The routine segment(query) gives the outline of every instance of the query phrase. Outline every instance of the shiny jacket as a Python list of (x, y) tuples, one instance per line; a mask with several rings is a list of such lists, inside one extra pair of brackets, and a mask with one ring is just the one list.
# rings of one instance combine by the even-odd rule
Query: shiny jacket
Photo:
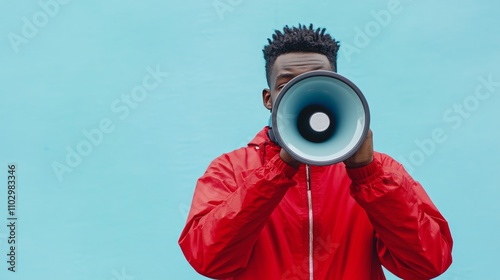
[(432, 202), (420, 184), (410, 177), (401, 165), (387, 155), (375, 152), (374, 161), (366, 166), (348, 170), (343, 163), (326, 166), (301, 166), (298, 170), (283, 162), (279, 156), (280, 148), (268, 139), (266, 127), (245, 147), (223, 155), (214, 160), (197, 183), (187, 223), (179, 238), (179, 244), (187, 260), (198, 273), (214, 279), (289, 280), (310, 279), (385, 279), (381, 265), (399, 277), (405, 279), (430, 279), (444, 272), (451, 263), (452, 238), (446, 221)]

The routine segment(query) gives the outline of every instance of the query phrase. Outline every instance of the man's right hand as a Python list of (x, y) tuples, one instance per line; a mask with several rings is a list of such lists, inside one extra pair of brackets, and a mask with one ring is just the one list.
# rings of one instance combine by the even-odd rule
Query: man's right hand
[(297, 169), (299, 168), (302, 163), (291, 156), (286, 150), (282, 148), (280, 152), (280, 156), (283, 161), (289, 165)]

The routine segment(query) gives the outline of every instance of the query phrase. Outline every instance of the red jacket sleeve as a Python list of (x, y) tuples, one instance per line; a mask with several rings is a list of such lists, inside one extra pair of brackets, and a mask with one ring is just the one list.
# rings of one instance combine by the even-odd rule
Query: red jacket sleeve
[(354, 198), (365, 210), (375, 230), (377, 252), (382, 264), (390, 271), (399, 277), (405, 279), (430, 279), (443, 273), (450, 265), (452, 261), (451, 252), (453, 243), (450, 231), (446, 221), (432, 202), (420, 184), (411, 178), (401, 165), (387, 155), (376, 153), (373, 162), (365, 167), (353, 169), (347, 169), (348, 174), (352, 181), (351, 194)]
[(198, 273), (213, 278), (224, 278), (233, 276), (246, 266), (255, 243), (261, 231), (273, 211), (285, 194), (288, 188), (296, 184), (291, 178), (297, 171), (282, 161), (278, 154), (264, 165), (253, 170), (243, 179), (243, 184), (238, 185), (229, 156), (225, 155), (213, 161), (205, 173), (197, 182), (192, 204), (187, 223), (179, 238), (179, 244), (188, 261)]

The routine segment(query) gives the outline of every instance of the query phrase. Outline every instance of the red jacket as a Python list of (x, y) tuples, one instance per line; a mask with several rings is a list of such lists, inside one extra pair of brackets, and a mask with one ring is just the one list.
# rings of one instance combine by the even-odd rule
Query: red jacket
[(451, 265), (452, 238), (446, 221), (431, 201), (420, 184), (412, 179), (400, 164), (385, 154), (375, 153), (373, 162), (365, 167), (347, 170), (343, 163), (322, 167), (310, 166), (310, 190), (308, 190), (306, 164), (296, 169), (283, 162), (279, 156), (280, 148), (269, 140), (266, 127), (245, 147), (223, 155), (213, 161), (203, 176), (198, 180), (188, 220), (179, 240), (179, 244), (186, 258), (196, 271), (210, 278), (223, 279), (277, 280), (284, 279), (296, 280), (303, 279), (385, 279), (381, 265), (402, 279), (430, 279), (442, 273)]

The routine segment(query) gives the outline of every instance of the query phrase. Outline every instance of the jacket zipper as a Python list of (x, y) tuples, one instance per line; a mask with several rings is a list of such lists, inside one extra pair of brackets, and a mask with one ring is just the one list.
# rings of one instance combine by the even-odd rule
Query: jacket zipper
[(314, 279), (313, 266), (313, 216), (312, 199), (311, 186), (310, 169), (310, 165), (306, 163), (306, 171), (307, 189), (308, 205), (309, 227), (309, 279), (312, 280)]

